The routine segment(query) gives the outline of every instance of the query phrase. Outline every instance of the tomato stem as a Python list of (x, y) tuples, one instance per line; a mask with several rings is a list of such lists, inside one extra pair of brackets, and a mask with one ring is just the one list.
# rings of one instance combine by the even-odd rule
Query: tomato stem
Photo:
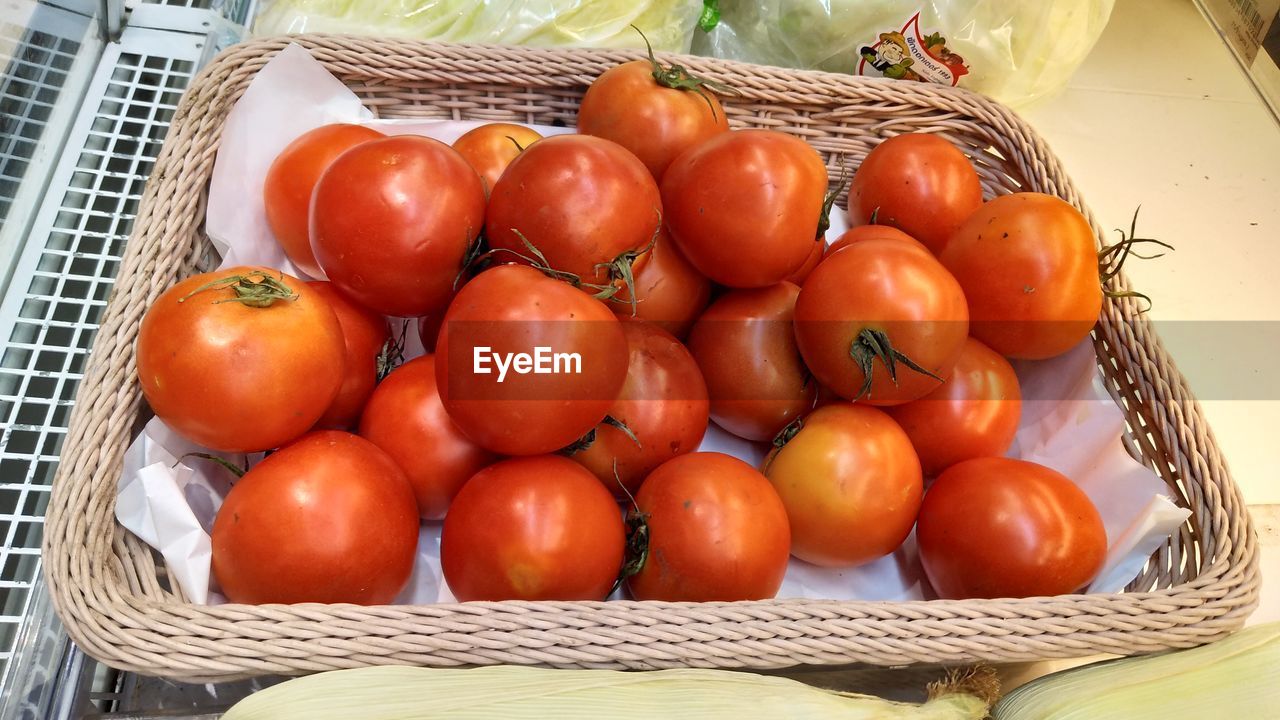
[[(658, 223), (649, 242), (642, 248), (625, 251), (608, 263), (598, 263), (595, 268), (607, 268), (610, 281), (606, 287), (615, 288), (615, 292), (602, 299), (606, 299), (618, 302), (626, 302), (630, 304), (632, 317), (636, 316), (638, 303), (634, 289), (634, 264), (638, 258), (651, 251), (656, 243), (661, 230), (661, 213), (655, 210), (658, 214)], [(617, 291), (626, 286), (628, 290), (629, 300), (620, 300), (616, 298)]]
[(376, 359), (376, 379), (379, 383), (404, 362), (404, 351), (409, 320), (402, 320), (401, 332), (398, 337), (393, 333), (383, 344)]
[(1140, 314), (1147, 312), (1153, 307), (1150, 297), (1138, 291), (1109, 289), (1105, 287), (1111, 280), (1118, 276), (1129, 257), (1147, 260), (1163, 257), (1164, 253), (1152, 255), (1144, 255), (1134, 251), (1134, 246), (1141, 243), (1154, 244), (1170, 250), (1176, 249), (1171, 245), (1157, 239), (1137, 237), (1136, 224), (1141, 205), (1137, 207), (1131, 221), (1131, 226), (1128, 233), (1118, 227), (1115, 231), (1120, 234), (1120, 240), (1113, 244), (1104, 246), (1098, 253), (1098, 263), (1100, 282), (1104, 285), (1103, 291), (1105, 296), (1114, 299), (1129, 297), (1139, 298), (1146, 301), (1147, 306), (1139, 310)]
[(824, 238), (827, 231), (830, 227), (830, 213), (838, 196), (842, 193), (848, 183), (847, 167), (844, 165), (842, 159), (841, 168), (841, 174), (836, 187), (829, 191), (824, 198), (817, 231), (816, 239), (820, 241)]
[(768, 455), (762, 472), (767, 473), (779, 451), (795, 437), (804, 427), (804, 417), (797, 417), (778, 432), (774, 437), (771, 442), (772, 449)]
[(646, 46), (649, 61), (652, 68), (652, 77), (660, 86), (672, 89), (695, 92), (702, 97), (712, 112), (713, 118), (717, 117), (715, 107), (705, 89), (710, 88), (718, 92), (731, 95), (739, 95), (735, 89), (722, 83), (694, 75), (681, 65), (675, 64), (664, 66), (656, 59), (651, 45), (644, 33), (633, 23), (630, 27), (640, 34)]
[(487, 238), (481, 233), (469, 242), (467, 250), (460, 268), (453, 281), (452, 289), (456, 292), (466, 276), (486, 261), (490, 255), (487, 245)]
[(248, 468), (241, 468), (222, 458), (208, 453), (196, 452), (190, 452), (183, 455), (175, 462), (175, 466), (184, 460), (189, 457), (196, 457), (211, 461), (221, 466), (233, 474), (238, 479), (242, 477), (247, 472)]
[(862, 372), (864, 377), (862, 386), (856, 396), (851, 400), (856, 401), (870, 394), (873, 381), (874, 363), (878, 358), (886, 368), (893, 383), (897, 386), (897, 363), (900, 362), (913, 371), (933, 378), (944, 383), (943, 378), (921, 366), (894, 347), (885, 331), (869, 328), (865, 328), (850, 345), (850, 356)]
[(299, 295), (283, 283), (283, 272), (278, 279), (263, 271), (255, 271), (244, 275), (232, 275), (205, 284), (177, 301), (181, 303), (199, 293), (212, 289), (230, 288), (235, 293), (235, 297), (218, 299), (212, 304), (219, 304), (227, 302), (238, 302), (246, 306), (258, 308), (268, 307), (278, 300), (294, 302)]
[(585, 451), (593, 445), (597, 438), (599, 426), (606, 425), (616, 428), (629, 438), (638, 447), (643, 447), (635, 434), (624, 421), (615, 418), (606, 414), (599, 424), (591, 429), (583, 436), (566, 447), (561, 449), (559, 453), (569, 456)]
[(522, 153), (526, 148), (526, 146), (522, 146), (513, 136), (508, 135), (504, 136), (517, 148), (518, 153)]

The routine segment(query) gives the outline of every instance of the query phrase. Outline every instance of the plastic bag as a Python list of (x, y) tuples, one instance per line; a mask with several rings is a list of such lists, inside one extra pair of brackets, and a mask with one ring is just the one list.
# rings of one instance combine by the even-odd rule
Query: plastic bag
[(960, 85), (1017, 106), (1059, 90), (1090, 51), (1109, 19), (1114, 0), (932, 0), (721, 0), (719, 23), (708, 32), (695, 32), (692, 49), (697, 54), (779, 66)]
[(291, 33), (315, 32), (404, 37), (427, 40), (552, 47), (644, 47), (642, 38), (630, 25), (640, 28), (656, 50), (688, 53), (695, 26), (703, 7), (702, 0), (264, 0), (253, 30), (257, 36)]

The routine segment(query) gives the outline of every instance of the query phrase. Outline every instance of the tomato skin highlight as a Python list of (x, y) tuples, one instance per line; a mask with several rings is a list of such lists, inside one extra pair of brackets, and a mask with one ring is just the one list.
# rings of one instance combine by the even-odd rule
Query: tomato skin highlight
[(850, 245), (869, 240), (884, 240), (900, 242), (927, 252), (928, 248), (910, 236), (898, 229), (884, 225), (862, 225), (847, 230), (829, 245), (825, 249), (824, 257), (829, 257), (836, 252)]
[(373, 311), (396, 317), (417, 317), (439, 309), (447, 303), (467, 252), (484, 225), (485, 201), (483, 182), (461, 156), (446, 144), (422, 136), (400, 135), (363, 143), (338, 157), (321, 176), (315, 188), (310, 211), (312, 247), (320, 267), (344, 294)]
[[(616, 399), (626, 377), (628, 360), (627, 341), (617, 318), (604, 304), (567, 283), (549, 278), (530, 266), (502, 265), (484, 271), (461, 288), (445, 314), (435, 353), (437, 386), (444, 405), (457, 427), (474, 442), (501, 455), (536, 455), (555, 452), (579, 439), (600, 422)], [(565, 364), (577, 372), (525, 373), (508, 372), (504, 378), (498, 374), (493, 358), (530, 354), (541, 346), (551, 353), (577, 356), (580, 362)], [(477, 352), (487, 358), (480, 368), (475, 361)]]
[(1021, 393), (1017, 376), (1009, 362), (976, 339), (968, 338), (946, 383), (921, 399), (886, 409), (911, 439), (926, 475), (935, 476), (956, 463), (978, 457), (998, 457), (1007, 452), (1017, 432), (1021, 413)]
[(321, 428), (346, 429), (353, 427), (359, 420), (365, 405), (377, 384), (378, 357), (390, 336), (390, 328), (385, 317), (360, 306), (349, 300), (334, 288), (331, 283), (320, 281), (307, 281), (307, 287), (325, 299), (333, 310), (342, 330), (345, 350), (344, 377), (337, 395), (316, 425)]
[[(633, 289), (623, 288), (609, 307), (620, 317), (632, 317), (654, 323), (681, 340), (686, 337), (698, 317), (710, 301), (711, 282), (688, 262), (670, 237), (669, 232), (663, 227), (654, 246), (647, 255), (648, 260), (635, 271)], [(633, 290), (635, 301), (634, 309), (631, 300)]]
[(1065, 476), (1041, 465), (1007, 458), (979, 458), (955, 464), (942, 473), (926, 493), (918, 519), (917, 536), (922, 564), (932, 587), (941, 598), (953, 599), (1051, 596), (1078, 592), (1095, 578), (1104, 563), (1108, 541), (1100, 515), (1087, 496)]
[(324, 276), (311, 247), (309, 227), (309, 207), (314, 188), (323, 172), (343, 152), (361, 143), (384, 137), (382, 133), (366, 127), (350, 124), (330, 124), (308, 131), (291, 142), (276, 158), (268, 170), (263, 189), (266, 220), (273, 234), (290, 260), (306, 275), (317, 278)]
[(737, 130), (717, 135), (681, 154), (669, 167), (662, 181), (662, 197), (668, 226), (686, 258), (712, 281), (734, 288), (766, 287), (782, 281), (800, 268), (812, 251), (828, 183), (826, 168), (820, 154), (802, 140), (780, 132), (764, 130)]
[(773, 451), (765, 461), (763, 470), (786, 506), (792, 533), (792, 554), (805, 561), (825, 567), (849, 567), (861, 565), (889, 554), (899, 547), (913, 528), (923, 493), (921, 466), (906, 434), (887, 414), (873, 407), (839, 401), (816, 410), (804, 418), (802, 428), (782, 447)]
[(800, 358), (792, 325), (799, 288), (789, 283), (781, 283), (765, 288), (732, 291), (717, 299), (699, 318), (689, 336), (688, 347), (701, 369), (711, 402), (711, 418), (720, 426), (731, 433), (752, 441), (769, 441), (789, 423), (813, 407), (817, 388)]
[[(137, 375), (145, 398), (157, 416), (184, 437), (207, 448), (230, 452), (255, 452), (275, 448), (305, 433), (321, 418), (337, 394), (344, 378), (345, 350), (342, 329), (330, 305), (317, 293), (312, 293), (302, 281), (272, 269), (242, 266), (197, 275), (181, 281), (159, 296), (143, 317), (137, 344)], [(278, 299), (266, 307), (251, 307), (235, 300), (235, 290), (207, 285), (236, 276), (277, 281), (294, 293), (293, 299)]]
[(452, 147), (458, 152), (483, 180), (487, 197), (507, 166), (525, 148), (542, 138), (541, 134), (529, 127), (510, 123), (491, 123), (471, 129), (453, 142)]
[(370, 398), (360, 421), (359, 434), (372, 442), (389, 455), (404, 472), (414, 491), (421, 517), (429, 520), (442, 519), (454, 496), (471, 476), (497, 460), (497, 456), (472, 442), (460, 431), (449, 417), (440, 399), (436, 384), (435, 359), (429, 354), (409, 361), (392, 371), (378, 386)]
[(570, 455), (571, 459), (587, 468), (621, 500), (635, 493), (647, 475), (670, 458), (697, 450), (705, 434), (709, 420), (709, 404), (705, 382), (694, 359), (680, 342), (656, 325), (636, 320), (625, 320), (621, 325), (627, 338), (630, 355), (627, 378), (617, 399), (608, 411), (608, 417), (624, 424), (635, 436), (635, 441), (618, 427), (603, 423), (596, 427), (594, 440), (588, 448)]
[(231, 603), (352, 603), (368, 605), (390, 604), (405, 586), (415, 562), (419, 525), (413, 494), (402, 472), (386, 454), (364, 439), (341, 431), (325, 430), (309, 433), (267, 457), (236, 482), (217, 514), (212, 530), (212, 571)]
[(774, 597), (781, 586), (787, 565), (791, 535), (784, 506), (765, 477), (745, 462), (722, 453), (698, 452), (676, 457), (655, 469), (644, 481), (636, 498), (637, 509), (648, 517), (648, 556), (640, 571), (625, 581), (634, 599), (681, 602), (757, 600)]
[(1103, 297), (1099, 275), (1096, 238), (1088, 222), (1078, 210), (1059, 198), (1039, 193), (1018, 193), (995, 198), (972, 215), (955, 233), (940, 259), (965, 290), (972, 319), (972, 334), (994, 350), (1009, 358), (1046, 359), (1068, 351), (1087, 337), (1100, 316)]
[(942, 138), (930, 134), (910, 133), (887, 138), (870, 152), (856, 171), (850, 185), (848, 205), (851, 224), (858, 225), (870, 223), (874, 213), (876, 223), (899, 228), (936, 254), (942, 251), (959, 226), (982, 205), (982, 190), (979, 178), (972, 164), (958, 148)]
[(506, 460), (486, 468), (465, 483), (445, 518), (441, 541), (441, 560), (444, 577), (458, 600), (604, 600), (618, 576), (623, 560), (625, 533), (621, 512), (611, 495), (591, 473), (565, 457), (546, 455)]
[[(968, 309), (959, 284), (935, 258), (901, 241), (865, 240), (839, 250), (819, 264), (800, 291), (795, 306), (795, 335), (801, 356), (816, 379), (842, 397), (876, 405), (894, 405), (917, 399), (936, 389), (950, 373), (968, 334)], [(881, 332), (897, 351), (896, 382), (881, 358), (872, 359), (869, 391), (865, 392), (867, 375), (854, 356), (855, 349), (867, 351), (874, 346), (867, 337)], [(909, 359), (937, 377), (909, 368), (902, 356)]]
[(727, 118), (718, 98), (708, 90), (690, 91), (663, 87), (654, 79), (652, 64), (647, 60), (637, 60), (614, 66), (602, 74), (587, 88), (578, 111), (578, 128), (581, 133), (605, 138), (618, 143), (637, 156), (659, 183), (672, 161), (685, 150), (729, 129)]

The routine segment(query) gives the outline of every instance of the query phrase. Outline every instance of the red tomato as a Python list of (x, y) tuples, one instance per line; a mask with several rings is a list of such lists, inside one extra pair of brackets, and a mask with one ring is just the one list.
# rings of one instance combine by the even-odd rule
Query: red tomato
[(312, 250), (309, 232), (309, 206), (313, 190), (320, 176), (339, 155), (358, 144), (384, 137), (382, 133), (362, 126), (347, 124), (330, 124), (308, 131), (293, 141), (276, 157), (268, 171), (264, 185), (265, 212), (269, 227), (291, 261), (303, 272), (312, 277), (321, 277), (322, 273)]
[(582, 437), (600, 422), (617, 397), (627, 374), (627, 340), (616, 317), (604, 304), (564, 282), (553, 280), (531, 267), (503, 265), (482, 272), (460, 290), (447, 311), (437, 345), (436, 361), (437, 383), (444, 405), (459, 429), (474, 442), (503, 455), (531, 455), (557, 451)]
[(898, 229), (884, 225), (862, 225), (850, 229), (843, 233), (834, 241), (826, 247), (824, 257), (828, 257), (843, 248), (856, 243), (868, 240), (885, 240), (901, 242), (926, 251), (928, 250), (915, 239)]
[(973, 338), (968, 338), (949, 378), (942, 386), (918, 400), (890, 408), (889, 413), (905, 430), (917, 452), (925, 474), (934, 476), (957, 462), (978, 457), (1004, 455), (1012, 443), (1020, 421), (1021, 397), (1019, 382), (1012, 367), (1004, 358)]
[(942, 473), (926, 494), (918, 517), (917, 534), (921, 559), (928, 579), (939, 597), (953, 599), (1048, 596), (1077, 592), (1094, 579), (1103, 565), (1108, 544), (1101, 518), (1088, 497), (1066, 477), (1046, 467), (1024, 461), (1005, 458), (980, 458), (957, 463)]
[(377, 382), (378, 358), (390, 336), (390, 329), (385, 317), (353, 303), (325, 281), (307, 281), (309, 291), (319, 294), (332, 308), (341, 327), (345, 345), (345, 369), (342, 383), (337, 395), (317, 424), (321, 427), (347, 429), (355, 425)]
[(868, 224), (874, 214), (876, 223), (901, 229), (935, 253), (940, 253), (958, 227), (982, 205), (982, 190), (979, 178), (972, 164), (961, 151), (945, 139), (929, 134), (903, 134), (885, 140), (869, 153), (853, 176), (848, 197), (848, 205), (851, 223)]
[(720, 134), (680, 155), (670, 166), (663, 178), (662, 195), (668, 226), (684, 254), (697, 269), (715, 282), (732, 287), (761, 287), (779, 283), (801, 267), (811, 253), (818, 229), (828, 182), (825, 164), (817, 152), (802, 140), (780, 132), (764, 130), (739, 130)]
[(893, 552), (902, 544), (914, 525), (923, 492), (921, 466), (906, 434), (887, 414), (872, 407), (840, 402), (820, 408), (805, 417), (799, 430), (765, 460), (764, 471), (785, 505), (792, 530), (792, 555), (811, 563), (829, 567), (848, 567), (864, 564)]
[(660, 66), (655, 60), (638, 60), (618, 65), (604, 72), (588, 88), (579, 107), (578, 128), (581, 133), (605, 138), (620, 144), (639, 158), (657, 181), (661, 180), (666, 169), (681, 152), (729, 129), (728, 122), (720, 102), (708, 88), (688, 85), (693, 79), (681, 69)]
[(506, 460), (480, 471), (463, 486), (444, 520), (441, 542), (441, 558), (444, 577), (458, 600), (604, 600), (617, 579), (624, 557), (625, 531), (621, 513), (612, 496), (589, 471), (561, 456), (546, 455)]
[[(968, 334), (968, 314), (964, 296), (957, 282), (936, 259), (903, 242), (878, 240), (854, 243), (825, 259), (813, 272), (798, 295), (795, 308), (795, 331), (801, 355), (815, 377), (842, 397), (861, 400), (876, 405), (895, 405), (922, 397), (938, 387), (949, 374)], [(909, 367), (914, 362), (920, 370)]]
[(768, 441), (793, 420), (813, 407), (817, 388), (800, 358), (792, 325), (798, 288), (790, 283), (782, 283), (766, 288), (732, 291), (722, 296), (702, 314), (690, 334), (688, 345), (706, 380), (713, 420), (727, 431), (749, 440)]
[(419, 338), (426, 353), (434, 353), (438, 335), (444, 319), (445, 309), (436, 312), (420, 317), (417, 324)]
[(484, 222), (485, 200), (483, 182), (459, 154), (441, 142), (423, 137), (406, 135), (385, 138), (361, 144), (334, 161), (316, 184), (311, 211), (311, 236), (316, 258), (335, 286), (357, 302), (382, 314), (405, 317), (425, 315), (446, 305), (470, 244), (476, 239)]
[(632, 257), (650, 244), (661, 222), (662, 205), (656, 184), (642, 163), (622, 146), (608, 140), (584, 135), (558, 135), (535, 143), (513, 160), (493, 189), (488, 206), (486, 234), (499, 262), (526, 262), (534, 257), (523, 240), (535, 247), (553, 269), (574, 274), (586, 282), (604, 285), (616, 279), (608, 266), (616, 261), (638, 262)]
[[(652, 322), (678, 338), (684, 338), (709, 301), (711, 292), (711, 283), (684, 258), (664, 227), (648, 256), (648, 260), (635, 272), (631, 290), (623, 288), (610, 305), (615, 314)], [(632, 289), (635, 295), (634, 314), (631, 299)]]
[(1103, 295), (1099, 276), (1096, 238), (1087, 220), (1071, 205), (1053, 196), (1036, 193), (1020, 193), (998, 197), (982, 207), (959, 228), (939, 258), (964, 288), (973, 321), (972, 334), (1001, 354), (1012, 358), (1043, 359), (1064, 353), (1085, 339), (1099, 318)]
[(496, 456), (467, 439), (450, 419), (440, 399), (436, 384), (435, 360), (430, 354), (411, 360), (393, 371), (380, 383), (369, 400), (360, 422), (359, 433), (387, 453), (405, 473), (414, 491), (419, 512), (424, 519), (440, 519), (463, 484), (473, 475), (496, 460)]
[(627, 378), (617, 399), (608, 412), (607, 418), (621, 423), (634, 435), (634, 439), (607, 420), (574, 447), (587, 443), (587, 447), (572, 453), (571, 458), (588, 469), (620, 498), (636, 491), (646, 476), (667, 459), (698, 449), (707, 428), (709, 408), (706, 386), (695, 360), (680, 342), (659, 327), (642, 321), (629, 320), (622, 323), (630, 354)]
[(673, 458), (648, 475), (636, 497), (636, 507), (646, 520), (648, 536), (646, 558), (639, 572), (626, 580), (631, 595), (639, 600), (686, 601), (734, 601), (773, 598), (781, 587), (790, 551), (790, 532), (785, 508), (766, 478), (743, 461), (721, 453), (699, 452)]
[(531, 128), (522, 125), (507, 123), (490, 123), (470, 130), (457, 139), (452, 146), (484, 180), (486, 195), (491, 190), (512, 160), (525, 148), (542, 138), (541, 134)]
[(240, 603), (327, 603), (388, 604), (394, 600), (408, 580), (415, 561), (419, 521), (412, 491), (402, 472), (388, 456), (368, 441), (342, 431), (315, 431), (276, 451), (250, 470), (232, 488), (216, 516), (212, 530), (212, 570), (228, 600)]
[(814, 243), (809, 255), (805, 260), (803, 265), (785, 279), (785, 282), (789, 282), (798, 286), (803, 284), (805, 280), (826, 254), (826, 245), (821, 239)]
[(234, 267), (187, 278), (162, 294), (143, 317), (138, 337), (137, 366), (141, 389), (153, 411), (177, 432), (196, 443), (212, 449), (231, 452), (254, 452), (274, 448), (305, 433), (322, 417), (343, 384), (345, 355), (342, 329), (329, 304), (297, 279), (266, 268)]

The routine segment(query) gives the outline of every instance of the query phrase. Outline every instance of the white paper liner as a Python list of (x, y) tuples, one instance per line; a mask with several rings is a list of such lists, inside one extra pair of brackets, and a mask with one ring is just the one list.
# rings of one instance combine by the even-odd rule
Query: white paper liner
[[(1173, 504), (1161, 480), (1130, 457), (1121, 444), (1124, 416), (1106, 391), (1095, 362), (1092, 344), (1087, 340), (1069, 353), (1049, 361), (1014, 363), (1026, 398), (1065, 398), (1025, 401), (1019, 430), (1009, 456), (1038, 462), (1072, 477), (1099, 509), (1107, 531), (1109, 547), (1106, 565), (1089, 592), (1118, 592), (1138, 573), (1146, 560), (1191, 513)], [(354, 95), (299, 46), (290, 45), (260, 71), (227, 119), (211, 182), (206, 229), (224, 259), (223, 266), (258, 263), (296, 273), (267, 228), (261, 190), (270, 162), (290, 141), (309, 129), (334, 122), (363, 123), (389, 134), (422, 134), (448, 143), (483, 121), (375, 120)], [(204, 459), (178, 459), (192, 451), (208, 452), (178, 437), (157, 418), (151, 420), (126, 454), (115, 512), (120, 523), (161, 552), (174, 578), (193, 603), (217, 603), (225, 600), (210, 588), (210, 543), (208, 528), (229, 485), (227, 471)], [(778, 597), (879, 600), (912, 600), (932, 597), (920, 569), (913, 535), (896, 553), (861, 567), (841, 570), (819, 568), (793, 558)], [(419, 604), (454, 601), (441, 574), (439, 554), (440, 523), (423, 523), (414, 574), (396, 602)], [(700, 449), (727, 452), (758, 466), (764, 448), (731, 435), (712, 425)], [(836, 216), (827, 238), (837, 237), (847, 227), (845, 217)], [(407, 354), (411, 357), (423, 352), (411, 328)], [(533, 126), (544, 135), (572, 132), (571, 128)], [(245, 457), (224, 455), (228, 461), (243, 466)]]

